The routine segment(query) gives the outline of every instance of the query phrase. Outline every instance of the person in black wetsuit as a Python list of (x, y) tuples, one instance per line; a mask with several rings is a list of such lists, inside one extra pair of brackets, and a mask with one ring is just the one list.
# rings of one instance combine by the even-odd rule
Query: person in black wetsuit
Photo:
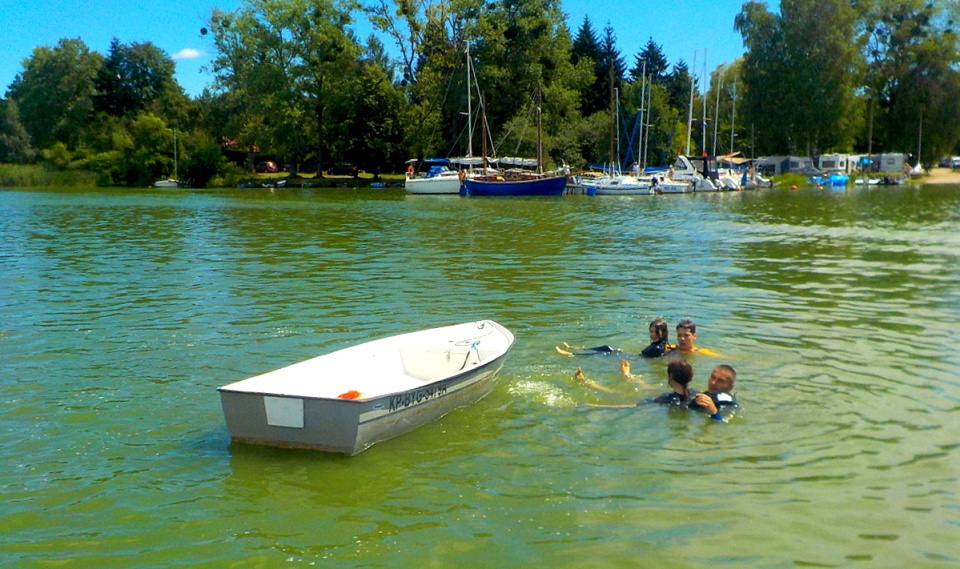
[[(660, 317), (650, 323), (649, 328), (650, 344), (639, 355), (646, 358), (654, 358), (662, 356), (669, 351), (677, 347), (668, 343), (669, 331), (666, 321)], [(564, 343), (563, 347), (556, 347), (557, 352), (563, 355), (591, 355), (624, 354), (623, 350), (606, 345), (591, 348), (579, 349)]]
[(714, 368), (708, 381), (708, 390), (696, 395), (688, 405), (690, 409), (705, 412), (710, 415), (713, 420), (722, 421), (739, 408), (736, 397), (732, 392), (735, 386), (736, 372), (731, 366), (723, 364)]
[(693, 369), (691, 364), (685, 360), (680, 359), (676, 359), (669, 362), (667, 369), (668, 384), (673, 390), (663, 394), (653, 399), (652, 403), (675, 406), (680, 406), (689, 404), (697, 394), (688, 387), (693, 378)]

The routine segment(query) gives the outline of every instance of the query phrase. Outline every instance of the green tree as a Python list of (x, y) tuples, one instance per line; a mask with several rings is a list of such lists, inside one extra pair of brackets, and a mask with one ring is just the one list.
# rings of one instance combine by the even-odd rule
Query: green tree
[(153, 108), (154, 103), (181, 91), (174, 78), (175, 65), (172, 59), (161, 50), (150, 43), (121, 44), (116, 37), (111, 42), (109, 52), (98, 72), (95, 82), (97, 93), (95, 97), (95, 106), (97, 110), (121, 117), (131, 115)]
[[(439, 0), (381, 0), (369, 10), (371, 22), (393, 41), (400, 56), (398, 60), (399, 82), (406, 103), (401, 106), (400, 125), (405, 137), (402, 145), (409, 156), (422, 158), (435, 155), (448, 156), (453, 153), (466, 154), (469, 145), (463, 133), (468, 119), (460, 114), (467, 110), (466, 93), (466, 42), (463, 17), (450, 2)], [(459, 142), (459, 148), (452, 147)]]
[[(578, 104), (579, 90), (587, 85), (582, 68), (571, 64), (571, 41), (558, 0), (509, 0), (501, 3), (485, 4), (474, 2), (476, 18), (468, 29), (468, 37), (475, 37), (478, 79), (484, 93), (486, 114), (493, 132), (501, 133), (497, 146), (506, 150), (501, 153), (533, 155), (534, 136), (523, 136), (531, 133), (535, 115), (532, 111), (537, 92), (542, 94), (542, 115), (546, 140), (545, 151), (553, 161), (570, 163), (575, 158), (567, 155), (568, 145), (551, 145), (549, 141), (563, 133), (579, 120)], [(524, 124), (529, 128), (505, 128), (508, 122), (513, 125)]]
[(760, 154), (779, 154), (788, 150), (789, 142), (780, 127), (779, 113), (784, 102), (782, 91), (785, 81), (780, 80), (787, 72), (785, 65), (784, 44), (777, 16), (768, 10), (766, 3), (750, 1), (744, 4), (741, 11), (735, 18), (735, 27), (744, 39), (744, 44), (747, 49), (742, 62), (742, 115), (753, 127), (757, 149)]
[(349, 88), (353, 94), (349, 99), (350, 104), (345, 113), (347, 118), (340, 123), (343, 138), (350, 141), (345, 157), (366, 171), (373, 172), (377, 178), (382, 171), (393, 171), (402, 164), (404, 132), (402, 118), (403, 95), (390, 80), (390, 70), (382, 56), (382, 51), (378, 41), (371, 38), (367, 50), (368, 56), (361, 62), (360, 71)]
[(143, 113), (132, 120), (129, 126), (129, 140), (125, 159), (126, 168), (124, 183), (129, 186), (148, 186), (158, 179), (172, 175), (173, 171), (173, 132), (161, 118), (149, 113)]
[(736, 18), (735, 25), (748, 49), (743, 63), (744, 109), (747, 119), (759, 127), (763, 152), (803, 152), (814, 155), (826, 150), (850, 150), (861, 120), (855, 95), (862, 69), (856, 41), (857, 13), (850, 3), (839, 0), (781, 0), (779, 15), (770, 14), (765, 3), (747, 1)]
[(23, 164), (30, 162), (34, 159), (36, 152), (31, 144), (29, 135), (20, 121), (18, 107), (16, 101), (10, 99), (0, 100), (0, 162), (11, 162)]
[(871, 5), (862, 18), (865, 31), (864, 52), (867, 62), (866, 87), (867, 107), (873, 106), (875, 118), (871, 135), (872, 150), (909, 151), (921, 146), (920, 137), (922, 127), (923, 164), (931, 165), (942, 155), (951, 153), (960, 135), (960, 126), (955, 118), (960, 112), (960, 79), (955, 64), (958, 60), (958, 36), (952, 29), (951, 13), (945, 4), (913, 0), (902, 1), (880, 0)]
[(607, 68), (603, 66), (602, 61), (603, 56), (599, 39), (588, 16), (585, 16), (572, 45), (571, 54), (571, 60), (574, 65), (582, 63), (589, 66), (592, 77), (592, 83), (590, 87), (581, 91), (581, 97), (580, 110), (583, 115), (591, 115), (600, 111), (606, 111), (609, 107), (609, 73)]
[(600, 67), (604, 69), (607, 77), (612, 75), (614, 87), (618, 88), (622, 86), (625, 81), (626, 75), (626, 65), (621, 53), (617, 46), (617, 40), (615, 32), (609, 22), (604, 29), (604, 34), (601, 44), (601, 48)]
[[(691, 88), (691, 81), (696, 81), (691, 75), (689, 67), (685, 61), (681, 59), (673, 65), (671, 72), (666, 76), (663, 83), (667, 96), (669, 105), (676, 109), (684, 110), (688, 108)], [(680, 113), (685, 116), (687, 113)]]
[[(725, 64), (718, 67), (711, 73), (710, 87), (705, 96), (711, 117), (708, 134), (710, 138), (708, 149), (713, 154), (713, 140), (716, 140), (716, 154), (724, 154), (737, 150), (736, 138), (742, 136), (746, 131), (742, 123), (737, 123), (733, 116), (735, 109), (735, 97), (739, 98), (744, 86), (740, 82), (740, 71), (741, 61), (737, 60), (731, 64)], [(736, 127), (738, 132), (731, 133), (731, 127)], [(750, 151), (740, 146), (739, 151)]]
[(33, 148), (48, 149), (56, 142), (61, 142), (70, 147), (75, 146), (83, 136), (93, 112), (94, 80), (101, 64), (102, 56), (89, 50), (82, 40), (78, 39), (61, 39), (55, 47), (37, 47), (25, 62), (23, 71), (16, 76), (8, 91), (8, 98), (18, 103), (20, 122), (30, 135)]
[[(218, 53), (213, 64), (219, 88), (230, 91), (238, 114), (234, 122), (235, 137), (247, 148), (268, 146), (298, 163), (312, 149), (318, 171), (322, 173), (329, 145), (335, 140), (330, 135), (342, 118), (331, 110), (348, 108), (340, 99), (350, 95), (339, 87), (356, 74), (360, 49), (349, 27), (356, 4), (348, 0), (248, 0), (243, 7), (232, 13), (215, 11), (210, 24)], [(329, 148), (334, 157), (342, 154), (342, 146)]]
[(630, 77), (635, 81), (640, 80), (644, 70), (649, 78), (655, 83), (659, 84), (663, 82), (667, 76), (668, 62), (662, 51), (662, 47), (654, 41), (651, 36), (645, 46), (635, 57), (635, 62), (634, 66), (630, 71)]

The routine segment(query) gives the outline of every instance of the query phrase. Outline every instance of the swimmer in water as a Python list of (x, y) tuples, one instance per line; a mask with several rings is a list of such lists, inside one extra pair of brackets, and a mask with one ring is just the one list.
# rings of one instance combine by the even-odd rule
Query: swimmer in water
[(688, 406), (692, 410), (707, 412), (713, 420), (723, 421), (739, 408), (736, 397), (732, 392), (734, 388), (737, 374), (733, 367), (723, 364), (714, 368), (708, 381), (708, 388), (706, 392), (696, 394)]
[[(654, 358), (662, 356), (669, 351), (677, 347), (667, 343), (669, 334), (666, 321), (661, 318), (656, 318), (648, 327), (650, 343), (639, 355), (646, 358)], [(622, 350), (606, 345), (583, 349), (574, 347), (564, 342), (563, 347), (557, 346), (556, 351), (565, 356), (584, 355), (598, 355), (621, 354), (626, 353)]]

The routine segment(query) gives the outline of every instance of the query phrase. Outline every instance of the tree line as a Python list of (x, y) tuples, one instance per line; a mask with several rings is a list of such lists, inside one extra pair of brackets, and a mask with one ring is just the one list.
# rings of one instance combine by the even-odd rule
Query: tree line
[[(625, 56), (609, 23), (600, 31), (587, 16), (572, 34), (559, 0), (376, 0), (364, 7), (351, 0), (248, 0), (234, 12), (215, 10), (200, 32), (214, 44), (213, 85), (193, 99), (175, 81), (173, 59), (153, 44), (112, 42), (106, 55), (92, 51), (79, 39), (63, 39), (55, 46), (36, 47), (0, 101), (0, 162), (41, 163), (53, 168), (94, 170), (102, 184), (143, 185), (171, 173), (175, 143), (181, 175), (199, 185), (222, 183), (250, 171), (257, 160), (270, 159), (296, 170), (315, 171), (346, 161), (372, 173), (400, 171), (408, 158), (463, 156), (472, 147), (474, 154), (535, 156), (537, 113), (542, 119), (542, 141), (548, 165), (578, 168), (612, 161), (666, 166), (682, 151), (724, 153), (736, 150), (750, 156), (839, 152), (921, 151), (925, 165), (956, 151), (960, 133), (960, 76), (957, 34), (953, 31), (956, 3), (939, 0), (781, 0), (778, 13), (762, 2), (748, 1), (730, 24), (743, 36), (745, 54), (735, 62), (700, 71), (683, 60), (669, 62), (652, 35), (637, 55)], [(370, 19), (378, 33), (360, 41), (350, 28), (359, 16)]]

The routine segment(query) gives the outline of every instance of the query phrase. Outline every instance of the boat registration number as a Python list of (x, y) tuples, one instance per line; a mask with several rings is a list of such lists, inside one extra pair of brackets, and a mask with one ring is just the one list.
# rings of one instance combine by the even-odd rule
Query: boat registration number
[(443, 395), (447, 392), (448, 386), (446, 382), (429, 387), (391, 396), (389, 400), (389, 411), (392, 412), (425, 402)]

